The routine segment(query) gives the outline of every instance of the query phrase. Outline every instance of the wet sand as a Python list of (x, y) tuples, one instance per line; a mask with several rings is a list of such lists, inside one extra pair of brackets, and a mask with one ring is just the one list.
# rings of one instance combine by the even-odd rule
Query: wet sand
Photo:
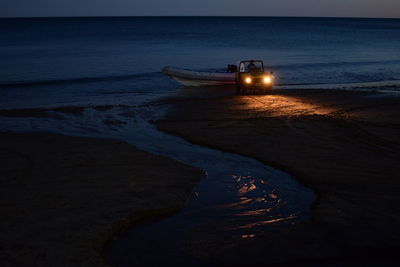
[[(269, 165), (290, 173), (296, 179), (316, 192), (317, 200), (313, 208), (313, 216), (309, 221), (288, 227), (247, 240), (233, 251), (226, 250), (216, 255), (211, 255), (205, 247), (198, 247), (194, 253), (210, 262), (227, 264), (266, 263), (330, 263), (334, 264), (351, 263), (374, 263), (378, 264), (400, 262), (398, 253), (400, 246), (400, 98), (381, 95), (376, 93), (333, 90), (276, 90), (269, 95), (238, 96), (231, 94), (202, 97), (201, 89), (186, 92), (183, 88), (182, 97), (168, 100), (173, 107), (166, 119), (156, 122), (159, 129), (182, 137), (194, 143), (255, 158)], [(198, 94), (194, 99), (183, 96)]]
[(204, 176), (203, 172), (173, 160), (150, 154), (136, 149), (130, 145), (122, 141), (76, 137), (70, 137), (52, 134), (22, 134), (0, 133), (0, 252), (0, 266), (104, 266), (102, 250), (106, 241), (135, 221), (145, 218), (169, 214), (181, 208), (189, 198), (195, 183)]

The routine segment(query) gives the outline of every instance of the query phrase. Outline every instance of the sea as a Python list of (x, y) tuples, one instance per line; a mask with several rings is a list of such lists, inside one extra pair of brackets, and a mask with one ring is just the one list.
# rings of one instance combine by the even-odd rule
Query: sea
[[(186, 88), (160, 73), (165, 65), (197, 70), (223, 70), (228, 65), (244, 59), (262, 59), (269, 70), (275, 73), (276, 87), (283, 89), (310, 88), (377, 91), (391, 96), (400, 94), (400, 20), (391, 19), (240, 17), (91, 17), (87, 18), (0, 18), (0, 131), (23, 132), (52, 132), (67, 135), (117, 139), (125, 141), (144, 151), (170, 158), (203, 170), (206, 176), (195, 187), (191, 198), (182, 210), (166, 218), (145, 224), (135, 225), (114, 239), (105, 249), (104, 255), (109, 263), (118, 266), (158, 266), (162, 265), (187, 266), (208, 266), (206, 262), (191, 255), (192, 251), (201, 251), (217, 257), (221, 264), (237, 263), (242, 264), (255, 263), (263, 257), (248, 257), (245, 251), (236, 250), (236, 245), (244, 247), (254, 238), (262, 238), (284, 227), (289, 227), (308, 220), (312, 215), (312, 205), (315, 200), (314, 192), (299, 183), (290, 175), (250, 158), (193, 144), (181, 138), (159, 131), (151, 121), (163, 118), (171, 106), (171, 99), (214, 96), (220, 94), (234, 95), (235, 91), (216, 88)], [(220, 257), (217, 251), (232, 251), (227, 257)]]
[(400, 19), (317, 18), (253, 17), (92, 17), (84, 18), (0, 18), (0, 108), (35, 107), (45, 105), (68, 105), (79, 102), (120, 103), (148, 100), (161, 95), (174, 93), (180, 85), (159, 73), (165, 65), (199, 70), (206, 69), (224, 69), (227, 64), (234, 64), (241, 59), (263, 59), (268, 68), (275, 73), (278, 85), (290, 87), (303, 86), (320, 86), (339, 84), (354, 87), (361, 83), (364, 87), (388, 87), (399, 90), (395, 85), (400, 79)]

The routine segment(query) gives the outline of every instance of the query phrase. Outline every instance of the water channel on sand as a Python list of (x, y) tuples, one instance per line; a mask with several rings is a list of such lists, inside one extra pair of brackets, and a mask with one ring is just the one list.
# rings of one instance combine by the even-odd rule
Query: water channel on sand
[(3, 128), (25, 131), (48, 131), (71, 135), (121, 139), (128, 142), (140, 149), (155, 154), (175, 159), (184, 163), (204, 170), (207, 174), (205, 178), (199, 182), (194, 191), (193, 198), (183, 210), (166, 218), (150, 223), (133, 226), (109, 244), (105, 251), (106, 258), (110, 264), (117, 266), (148, 266), (164, 264), (193, 265), (203, 265), (199, 258), (210, 259), (228, 253), (244, 240), (252, 240), (278, 226), (297, 223), (309, 217), (311, 204), (315, 197), (312, 191), (304, 187), (287, 174), (265, 165), (253, 159), (192, 144), (180, 138), (158, 131), (155, 126), (149, 123), (149, 119), (159, 119), (163, 113), (161, 105), (146, 105), (142, 106), (116, 106), (105, 109), (86, 108), (80, 115), (54, 112), (49, 118), (2, 118)]

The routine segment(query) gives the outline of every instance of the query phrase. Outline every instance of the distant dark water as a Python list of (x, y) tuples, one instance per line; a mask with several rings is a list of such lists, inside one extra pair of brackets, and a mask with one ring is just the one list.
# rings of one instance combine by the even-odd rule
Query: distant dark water
[[(104, 93), (117, 98), (123, 94), (142, 91), (142, 95), (150, 93), (151, 97), (174, 91), (178, 85), (159, 74), (161, 67), (168, 65), (199, 69), (210, 68), (221, 68), (240, 59), (261, 58), (275, 71), (281, 84), (346, 83), (400, 80), (400, 20), (388, 19), (285, 18), (215, 17), (154, 17), (148, 18), (125, 17), (121, 18), (64, 18), (0, 19), (0, 89), (4, 94), (0, 101), (0, 106), (12, 104), (20, 106), (94, 100), (101, 100)], [(26, 95), (31, 103), (23, 102)]]

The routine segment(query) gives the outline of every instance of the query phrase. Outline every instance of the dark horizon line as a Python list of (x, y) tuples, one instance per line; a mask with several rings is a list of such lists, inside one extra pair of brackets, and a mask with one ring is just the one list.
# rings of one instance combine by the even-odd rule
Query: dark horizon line
[(219, 15), (158, 15), (126, 16), (124, 15), (118, 16), (105, 15), (107, 16), (88, 15), (90, 16), (31, 16), (25, 17), (21, 16), (13, 17), (0, 17), (0, 19), (36, 19), (59, 18), (172, 18), (176, 17), (189, 18), (193, 17), (194, 18), (211, 18), (213, 17), (218, 18), (222, 18), (226, 17), (227, 18), (309, 18), (330, 19), (382, 19), (395, 20), (399, 20), (400, 18), (388, 17), (350, 17), (342, 16), (344, 17), (332, 16), (259, 16), (225, 15), (217, 16)]

